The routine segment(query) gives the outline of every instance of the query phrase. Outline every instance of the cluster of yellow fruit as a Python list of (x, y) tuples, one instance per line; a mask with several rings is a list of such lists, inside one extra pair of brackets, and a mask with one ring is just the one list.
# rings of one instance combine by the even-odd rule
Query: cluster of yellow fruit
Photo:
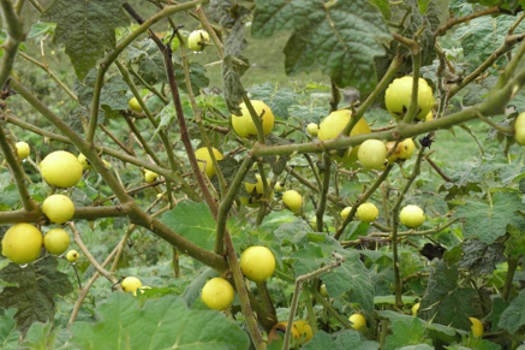
[[(313, 335), (313, 331), (308, 321), (304, 320), (297, 320), (292, 323), (291, 334), (292, 338), (296, 340), (299, 345), (303, 345), (312, 339)], [(280, 334), (284, 334), (289, 323), (285, 321), (282, 321), (275, 324), (270, 331), (268, 335), (268, 342), (271, 343), (277, 339), (280, 338)]]
[[(272, 252), (267, 248), (263, 246), (253, 246), (248, 248), (241, 254), (240, 261), (240, 267), (245, 277), (258, 283), (262, 283), (272, 276), (275, 269), (275, 258)], [(209, 280), (203, 287), (201, 297), (202, 301), (210, 308), (216, 310), (223, 310), (227, 308), (233, 303), (234, 297), (234, 290), (229, 281), (221, 277), (217, 277)]]

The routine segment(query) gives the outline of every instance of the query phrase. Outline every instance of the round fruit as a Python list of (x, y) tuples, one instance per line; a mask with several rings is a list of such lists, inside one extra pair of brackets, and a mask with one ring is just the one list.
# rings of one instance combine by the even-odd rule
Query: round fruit
[(356, 213), (356, 216), (360, 221), (369, 223), (377, 219), (377, 218), (379, 214), (378, 208), (372, 203), (367, 202), (369, 203), (364, 203), (358, 206)]
[(412, 316), (416, 317), (419, 309), (420, 307), (420, 303), (416, 303), (412, 306), (411, 311)]
[[(241, 116), (233, 115), (231, 117), (232, 126), (237, 135), (244, 138), (257, 135), (256, 127), (248, 110), (245, 103), (241, 103), (240, 106), (241, 112)], [(268, 135), (272, 131), (274, 124), (274, 116), (270, 108), (263, 101), (255, 100), (251, 100), (251, 103), (257, 115), (261, 118), (264, 135)]]
[(282, 198), (284, 205), (294, 213), (298, 212), (301, 208), (303, 203), (303, 199), (301, 195), (295, 190), (288, 190), (283, 193)]
[(136, 293), (136, 290), (142, 287), (142, 282), (137, 278), (132, 276), (128, 276), (121, 281), (121, 286), (124, 292), (129, 292)]
[(148, 170), (146, 170), (144, 174), (144, 178), (147, 183), (151, 183), (150, 184), (155, 182), (159, 175), (155, 172)]
[(298, 320), (294, 322), (293, 323), (293, 324), (297, 329), (300, 336), (300, 344), (303, 344), (311, 340), (313, 336), (313, 332), (311, 327), (307, 321), (305, 320)]
[[(257, 183), (253, 183), (245, 182), (245, 188), (247, 192), (251, 194), (254, 193), (259, 194), (263, 194), (264, 192), (264, 188), (260, 174), (256, 174), (255, 176), (257, 181)], [(270, 181), (268, 178), (267, 181), (268, 185), (270, 185)]]
[(201, 297), (203, 302), (210, 308), (216, 310), (223, 310), (229, 307), (233, 303), (234, 297), (234, 290), (230, 283), (224, 278), (217, 277), (211, 279), (205, 284), (203, 288)]
[(517, 143), (521, 145), (525, 145), (525, 112), (521, 112), (516, 118), (514, 125), (514, 137)]
[(484, 327), (481, 321), (478, 319), (474, 317), (469, 317), (469, 321), (470, 320), (472, 324), (471, 329), (472, 332), (475, 337), (482, 337), (484, 332)]
[[(283, 338), (287, 328), (288, 322), (284, 321), (281, 321), (274, 325), (268, 334), (268, 343), (272, 343), (274, 341), (278, 339), (282, 339)], [(294, 321), (292, 324), (291, 330), (291, 334), (292, 338), (296, 339), (300, 339), (300, 334)]]
[(352, 208), (353, 207), (347, 206), (349, 207), (345, 207), (342, 211), (341, 209), (340, 216), (343, 221), (344, 220), (346, 219)]
[(281, 181), (279, 181), (275, 183), (274, 188), (275, 191), (280, 192), (284, 191), (285, 187), (285, 183)]
[(263, 246), (252, 246), (247, 249), (241, 254), (240, 261), (240, 266), (243, 273), (250, 280), (257, 282), (262, 282), (268, 279), (274, 272), (276, 264), (274, 254), (267, 248)]
[[(409, 76), (406, 76), (401, 78), (396, 79), (390, 84), (385, 93), (385, 102), (387, 110), (397, 119), (402, 119), (407, 111), (411, 100), (412, 91), (413, 77)], [(423, 78), (419, 78), (418, 83), (418, 90), (417, 101), (418, 105), (416, 118), (421, 119), (425, 118), (432, 108), (434, 104), (434, 100), (432, 88), (428, 84)]]
[(80, 153), (77, 158), (80, 163), (81, 164), (83, 169), (90, 169), (91, 167), (91, 165), (89, 161), (83, 153)]
[(137, 98), (136, 97), (132, 97), (129, 101), (128, 104), (131, 110), (135, 111), (142, 114), (143, 110)]
[(43, 177), (48, 184), (63, 188), (71, 187), (76, 185), (82, 177), (83, 168), (77, 157), (71, 153), (66, 151), (56, 151), (47, 155), (40, 164), (41, 173)]
[(360, 146), (358, 152), (358, 157), (359, 161), (365, 168), (370, 169), (375, 169), (380, 170), (383, 168), (387, 153), (387, 148), (383, 141), (375, 139), (370, 139), (363, 142)]
[(190, 33), (188, 37), (188, 46), (191, 50), (196, 51), (203, 51), (206, 45), (210, 41), (210, 37), (207, 31), (203, 30), (195, 30)]
[(406, 160), (411, 158), (414, 153), (415, 149), (415, 145), (414, 141), (410, 138), (408, 138), (400, 142), (396, 148), (396, 153), (398, 154), (398, 158), (401, 159)]
[(44, 245), (47, 251), (52, 254), (59, 255), (65, 252), (68, 247), (70, 243), (70, 238), (68, 233), (64, 229), (60, 228), (53, 228), (46, 233), (44, 237)]
[(318, 136), (319, 128), (319, 126), (315, 123), (309, 123), (307, 126), (306, 131), (307, 129), (308, 134), (314, 137)]
[(21, 142), (17, 142), (15, 145), (17, 151), (17, 155), (20, 160), (24, 159), (28, 157), (30, 153), (30, 148), (28, 144), (26, 142), (20, 141)]
[[(212, 159), (207, 147), (201, 147), (195, 151), (195, 155), (198, 161), (200, 169), (206, 173), (209, 179), (215, 175), (215, 170)], [(217, 162), (225, 158), (223, 154), (217, 149), (212, 147), (213, 154)]]
[(55, 194), (50, 196), (45, 199), (42, 205), (42, 212), (48, 217), (50, 221), (55, 223), (60, 224), (64, 223), (72, 218), (75, 212), (75, 207), (73, 203), (70, 198), (64, 195), (59, 194)]
[(79, 253), (75, 250), (69, 250), (66, 254), (66, 259), (70, 262), (72, 263), (78, 260), (79, 256)]
[(415, 205), (408, 205), (401, 209), (399, 216), (401, 223), (406, 226), (412, 228), (416, 228), (422, 225), (425, 220), (425, 215), (423, 210), (419, 207)]
[(13, 262), (19, 264), (25, 264), (36, 260), (39, 256), (42, 248), (43, 238), (41, 231), (33, 225), (26, 223), (19, 223), (8, 229), (2, 240), (2, 255), (4, 256)]
[(326, 286), (327, 285), (323, 283), (320, 287), (320, 293), (323, 297), (327, 297), (329, 296), (328, 291)]
[(349, 321), (352, 322), (352, 326), (354, 329), (359, 331), (365, 327), (367, 323), (365, 317), (362, 315), (357, 313), (355, 314), (354, 314), (349, 317)]

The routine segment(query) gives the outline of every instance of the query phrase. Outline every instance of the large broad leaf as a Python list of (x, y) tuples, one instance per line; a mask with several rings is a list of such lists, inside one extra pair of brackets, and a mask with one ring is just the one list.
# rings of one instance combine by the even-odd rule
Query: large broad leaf
[(375, 350), (379, 348), (379, 344), (374, 341), (363, 340), (359, 332), (352, 330), (346, 330), (333, 336), (323, 331), (318, 331), (311, 340), (300, 349), (307, 350), (327, 349), (338, 350), (352, 349), (355, 350)]
[(525, 290), (522, 290), (518, 296), (514, 298), (508, 308), (502, 313), (498, 326), (507, 330), (511, 333), (516, 332), (521, 326), (525, 325)]
[(211, 250), (214, 246), (215, 240), (215, 222), (205, 203), (197, 203), (188, 200), (180, 203), (173, 209), (163, 214), (160, 220), (182, 236), (183, 236), (195, 244), (203, 248)]
[(517, 210), (524, 209), (525, 205), (522, 203), (520, 194), (517, 192), (496, 192), (491, 198), (490, 203), (488, 200), (484, 201), (472, 199), (468, 201), (457, 209), (456, 216), (464, 219), (464, 234), (465, 238), (479, 238), (483, 243), (492, 244), (499, 237), (503, 236), (507, 231), (507, 225), (522, 228), (525, 224), (523, 217), (516, 214)]
[(57, 270), (57, 261), (55, 257), (48, 256), (35, 263), (30, 264), (25, 267), (12, 263), (0, 271), (0, 279), (10, 283), (16, 284), (16, 286), (7, 286), (0, 294), (0, 306), (7, 308), (16, 308), (17, 310), (15, 317), (19, 329), (24, 332), (29, 328), (31, 324), (38, 321), (43, 322), (53, 319), (55, 306), (54, 297), (58, 295), (62, 296), (70, 293), (73, 289), (67, 275)]
[(320, 69), (341, 87), (352, 86), (362, 91), (371, 91), (378, 82), (373, 58), (385, 54), (382, 44), (390, 40), (390, 35), (381, 13), (379, 9), (366, 0), (350, 0), (330, 1), (308, 0), (280, 0), (272, 1), (258, 0), (252, 28), (252, 36), (257, 37), (264, 37), (272, 35), (275, 31), (293, 29), (293, 33), (286, 45), (284, 52), (286, 56), (285, 63), (285, 68), (288, 75)]
[(18, 340), (20, 336), (20, 332), (16, 328), (16, 323), (14, 318), (15, 310), (10, 308), (0, 319), (0, 349), (9, 350), (13, 350), (18, 348)]
[(121, 8), (122, 0), (55, 0), (42, 16), (42, 21), (56, 23), (54, 41), (65, 45), (66, 51), (74, 66), (78, 77), (81, 81), (90, 69), (96, 65), (97, 60), (103, 57), (106, 50), (111, 49), (116, 45), (115, 28), (128, 25), (129, 21)]
[(247, 335), (236, 325), (219, 312), (204, 310), (190, 310), (179, 296), (167, 296), (159, 299), (149, 300), (140, 309), (134, 297), (129, 294), (115, 293), (105, 303), (100, 305), (96, 310), (97, 322), (75, 322), (70, 329), (73, 334), (72, 342), (81, 349), (89, 350), (108, 349), (121, 350), (148, 349), (175, 349), (195, 350), (236, 349), (243, 350), (248, 348), (249, 342)]
[(410, 345), (417, 346), (417, 349), (433, 349), (431, 340), (427, 335), (427, 330), (423, 322), (418, 318), (412, 318), (410, 322), (398, 321), (392, 323), (392, 335), (387, 336), (384, 348), (386, 350), (390, 350), (399, 349)]

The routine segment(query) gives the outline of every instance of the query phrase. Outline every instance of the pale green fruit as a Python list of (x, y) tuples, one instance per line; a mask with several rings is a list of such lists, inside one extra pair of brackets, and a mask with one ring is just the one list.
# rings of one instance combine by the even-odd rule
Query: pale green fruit
[(40, 168), (43, 178), (48, 184), (63, 188), (75, 186), (81, 180), (83, 168), (77, 157), (71, 153), (66, 151), (56, 151), (47, 155), (40, 164)]
[(303, 199), (301, 195), (297, 191), (293, 190), (288, 190), (284, 192), (283, 193), (282, 200), (285, 206), (293, 212), (298, 212), (301, 208), (303, 203)]
[(20, 141), (15, 144), (16, 149), (18, 158), (22, 160), (28, 157), (30, 153), (30, 149), (29, 145), (25, 142), (24, 141)]
[[(233, 115), (231, 117), (231, 123), (234, 130), (237, 135), (243, 138), (246, 138), (257, 135), (256, 128), (249, 111), (244, 102), (240, 104), (241, 116)], [(251, 103), (257, 115), (262, 120), (263, 134), (267, 135), (273, 130), (275, 119), (274, 115), (269, 106), (266, 105), (263, 101), (255, 100), (251, 100)]]
[(521, 145), (525, 145), (525, 112), (521, 112), (516, 118), (514, 126), (514, 137), (517, 143)]
[(60, 228), (53, 228), (46, 233), (44, 237), (44, 245), (47, 251), (52, 254), (59, 255), (65, 252), (69, 246), (70, 242), (70, 238), (68, 233), (64, 229)]
[(69, 250), (66, 254), (66, 259), (70, 262), (72, 263), (78, 260), (79, 256), (79, 253), (75, 250)]
[(203, 51), (206, 45), (206, 44), (210, 42), (210, 37), (208, 32), (204, 30), (195, 30), (190, 33), (188, 37), (188, 46), (191, 50), (196, 51)]
[(316, 137), (318, 134), (319, 130), (319, 126), (315, 123), (309, 123), (306, 129), (309, 135), (310, 134), (312, 137)]
[(263, 246), (252, 246), (247, 249), (241, 254), (240, 261), (240, 266), (243, 273), (250, 280), (257, 282), (262, 282), (271, 277), (275, 269), (276, 264), (274, 254), (267, 248)]
[[(405, 115), (410, 105), (412, 91), (413, 77), (409, 76), (395, 79), (388, 87), (385, 93), (385, 104), (388, 111), (397, 119), (402, 119)], [(432, 89), (423, 78), (418, 78), (418, 96), (417, 101), (418, 105), (416, 119), (424, 119), (431, 110), (435, 102)]]
[(406, 226), (412, 228), (416, 228), (422, 225), (425, 220), (425, 216), (424, 212), (421, 208), (416, 205), (408, 205), (401, 209), (399, 216), (401, 223)]
[(384, 142), (380, 140), (374, 139), (370, 139), (363, 142), (360, 146), (358, 152), (358, 158), (360, 163), (367, 169), (375, 169), (379, 170), (383, 169), (387, 154), (387, 148)]
[(373, 203), (368, 202), (360, 205), (357, 209), (356, 213), (356, 217), (361, 221), (366, 222), (368, 223), (376, 220), (379, 214), (379, 210), (378, 209)]
[(69, 220), (73, 217), (75, 212), (75, 208), (74, 204), (69, 197), (61, 194), (55, 194), (46, 198), (42, 204), (42, 212), (47, 216), (50, 221), (55, 223), (60, 224), (64, 223)]
[(33, 225), (28, 223), (19, 223), (9, 228), (6, 232), (2, 240), (2, 255), (4, 256), (13, 262), (19, 264), (24, 264), (29, 263), (37, 259), (40, 255), (43, 241), (43, 237), (41, 231)]
[(211, 309), (220, 311), (225, 309), (229, 307), (233, 302), (234, 298), (234, 290), (230, 283), (224, 278), (217, 277), (209, 280), (204, 286), (202, 290), (201, 298), (204, 303)]

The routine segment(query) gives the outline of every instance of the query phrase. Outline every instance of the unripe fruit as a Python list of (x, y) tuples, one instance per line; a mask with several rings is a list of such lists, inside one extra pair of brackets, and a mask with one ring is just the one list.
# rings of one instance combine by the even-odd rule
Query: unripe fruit
[[(411, 99), (412, 91), (413, 77), (409, 76), (405, 76), (394, 80), (388, 87), (385, 93), (385, 102), (387, 110), (397, 119), (402, 119), (408, 110)], [(432, 89), (423, 78), (419, 78), (418, 83), (418, 87), (417, 102), (418, 104), (416, 118), (421, 119), (425, 118), (432, 108), (435, 102)]]
[(69, 246), (70, 242), (70, 238), (68, 233), (64, 229), (60, 228), (53, 228), (46, 233), (44, 237), (44, 245), (47, 251), (52, 254), (59, 255), (65, 252)]
[(303, 199), (301, 195), (295, 190), (288, 190), (283, 193), (282, 198), (284, 205), (294, 213), (298, 212), (301, 208), (303, 203)]
[(294, 322), (293, 323), (293, 324), (297, 329), (300, 337), (300, 341), (299, 341), (301, 345), (311, 340), (313, 336), (313, 332), (311, 327), (309, 323), (305, 320), (298, 320)]
[(412, 306), (411, 311), (412, 316), (416, 317), (419, 309), (420, 307), (420, 303), (416, 303)]
[(48, 184), (63, 188), (71, 187), (76, 185), (82, 177), (82, 166), (79, 161), (78, 158), (71, 153), (66, 151), (56, 151), (47, 155), (40, 164), (40, 168), (43, 178)]
[[(264, 188), (260, 174), (255, 174), (256, 179), (258, 183), (253, 183), (245, 182), (245, 188), (248, 193), (264, 194)], [(267, 179), (267, 184), (270, 185), (270, 181), (271, 180)]]
[(419, 207), (415, 205), (408, 205), (401, 209), (399, 216), (401, 223), (406, 226), (412, 228), (416, 228), (422, 225), (425, 220), (425, 215), (423, 210)]
[(367, 323), (365, 317), (362, 315), (357, 313), (355, 314), (354, 314), (349, 317), (349, 321), (352, 322), (352, 326), (354, 329), (359, 331), (360, 330), (364, 328), (365, 328)]
[(318, 136), (319, 128), (319, 126), (315, 123), (309, 123), (307, 126), (306, 131), (307, 129), (308, 134), (314, 137)]
[(25, 264), (36, 260), (40, 255), (43, 241), (43, 237), (41, 231), (33, 225), (26, 223), (19, 223), (8, 229), (2, 240), (2, 255), (4, 256), (13, 262), (19, 264)]
[(50, 196), (45, 199), (42, 205), (42, 212), (47, 216), (50, 221), (55, 223), (60, 224), (64, 223), (72, 218), (75, 212), (75, 207), (72, 201), (67, 196), (60, 194), (55, 194)]
[(79, 256), (79, 253), (75, 250), (69, 250), (66, 254), (66, 259), (70, 262), (72, 263), (78, 260)]
[(370, 169), (375, 169), (379, 170), (383, 169), (386, 158), (387, 152), (387, 148), (383, 141), (375, 139), (370, 139), (363, 142), (360, 146), (358, 152), (358, 157), (359, 161), (365, 168)]
[(83, 153), (80, 153), (77, 157), (78, 161), (79, 161), (83, 168), (84, 169), (90, 169), (91, 167), (91, 165), (89, 161)]
[(138, 100), (136, 97), (132, 97), (129, 101), (128, 104), (130, 108), (131, 109), (139, 113), (142, 113), (143, 111), (141, 105), (140, 105)]
[(323, 297), (327, 297), (329, 296), (328, 291), (326, 286), (327, 285), (323, 283), (320, 287), (320, 293)]
[(359, 205), (356, 212), (356, 217), (361, 221), (366, 222), (368, 223), (373, 221), (376, 220), (379, 214), (378, 208), (372, 203), (366, 203)]
[(282, 192), (285, 188), (285, 183), (280, 181), (279, 181), (277, 182), (276, 182), (274, 186), (274, 190), (278, 192)]
[(517, 143), (521, 145), (525, 145), (525, 112), (521, 112), (516, 118), (514, 125), (514, 137)]
[(346, 219), (352, 208), (353, 207), (347, 206), (349, 207), (345, 207), (342, 211), (341, 209), (340, 216), (343, 221), (344, 220)]
[(154, 183), (158, 177), (158, 174), (155, 172), (148, 170), (146, 170), (144, 174), (144, 180), (148, 183)]
[(135, 294), (137, 289), (141, 288), (142, 286), (142, 282), (137, 278), (132, 276), (128, 276), (121, 281), (121, 286), (124, 292), (131, 292)]
[(17, 151), (17, 155), (20, 160), (24, 159), (28, 157), (30, 153), (30, 149), (29, 145), (25, 142), (23, 141), (19, 141), (21, 142), (17, 142), (15, 145)]
[(410, 138), (407, 138), (398, 144), (396, 151), (398, 154), (398, 158), (401, 159), (406, 160), (411, 158), (414, 153), (415, 149), (415, 145), (414, 141)]
[[(243, 138), (247, 138), (251, 136), (256, 136), (257, 134), (256, 128), (249, 111), (244, 102), (240, 104), (241, 116), (233, 115), (231, 117), (232, 126), (237, 135)], [(251, 100), (251, 103), (258, 117), (262, 119), (263, 134), (268, 135), (272, 131), (274, 124), (274, 116), (269, 106), (266, 105), (263, 101), (255, 100)]]
[(194, 30), (196, 31), (192, 31), (188, 37), (188, 46), (191, 50), (196, 51), (203, 51), (206, 45), (210, 41), (210, 37), (207, 31), (203, 30)]
[[(208, 178), (212, 178), (215, 174), (215, 168), (209, 151), (207, 147), (201, 147), (195, 151), (195, 155), (198, 161), (199, 168), (207, 174)], [(212, 147), (213, 154), (216, 160), (219, 161), (224, 159), (223, 154), (217, 149)]]
[(484, 332), (484, 327), (481, 321), (478, 319), (474, 317), (469, 317), (469, 319), (471, 322), (472, 323), (471, 330), (474, 337), (482, 337)]
[(267, 248), (263, 246), (252, 246), (247, 249), (241, 254), (240, 261), (240, 266), (243, 273), (250, 280), (257, 282), (262, 282), (271, 277), (275, 269), (275, 263), (276, 265), (274, 254)]
[(212, 309), (221, 311), (227, 308), (233, 303), (234, 297), (234, 290), (230, 283), (224, 278), (217, 277), (209, 280), (203, 287), (202, 292), (201, 299), (208, 307)]

